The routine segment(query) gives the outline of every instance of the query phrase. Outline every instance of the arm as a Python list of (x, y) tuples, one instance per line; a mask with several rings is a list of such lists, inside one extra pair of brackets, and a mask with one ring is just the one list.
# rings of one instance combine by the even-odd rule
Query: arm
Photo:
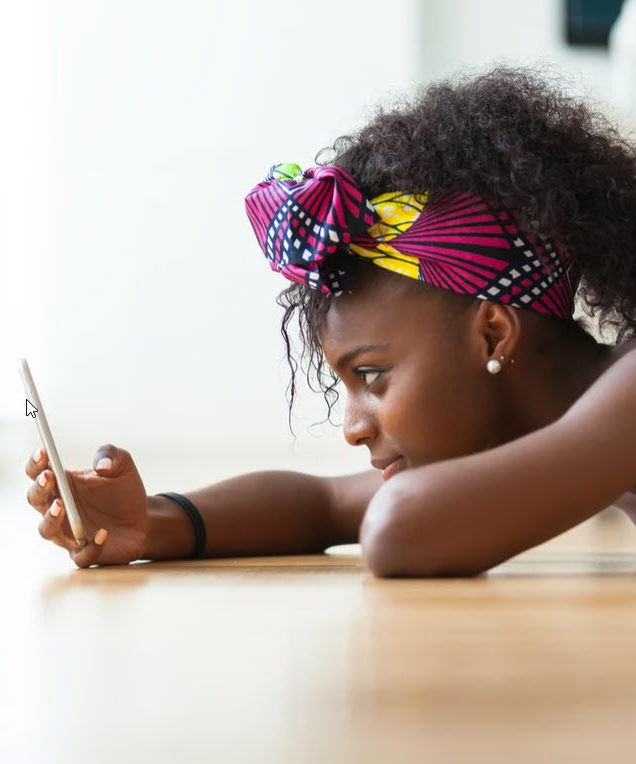
[[(333, 544), (356, 543), (362, 518), (371, 498), (381, 483), (380, 474), (375, 470), (359, 474), (335, 478), (317, 477), (289, 471), (266, 471), (242, 475), (184, 495), (192, 501), (203, 517), (207, 534), (206, 557), (257, 556), (320, 553)], [(194, 533), (190, 522), (182, 508), (166, 497), (148, 496), (148, 532), (142, 559), (175, 559), (188, 557), (194, 545)]]
[(405, 471), (392, 478), (374, 497), (365, 516), (360, 535), (365, 561), (377, 576), (475, 575), (576, 525), (608, 506), (634, 484), (636, 475), (636, 355), (631, 353), (617, 362), (555, 423), (502, 446), (472, 455)]

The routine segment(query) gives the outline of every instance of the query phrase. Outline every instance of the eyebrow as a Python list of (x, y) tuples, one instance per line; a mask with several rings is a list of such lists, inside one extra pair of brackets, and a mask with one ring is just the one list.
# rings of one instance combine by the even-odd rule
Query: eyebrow
[(388, 342), (383, 344), (365, 345), (360, 346), (345, 353), (336, 361), (336, 370), (341, 370), (359, 354), (376, 350), (385, 349), (389, 347)]

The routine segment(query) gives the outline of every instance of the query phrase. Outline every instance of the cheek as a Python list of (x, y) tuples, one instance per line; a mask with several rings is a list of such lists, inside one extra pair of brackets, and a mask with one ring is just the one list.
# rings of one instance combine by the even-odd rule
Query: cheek
[(391, 407), (394, 411), (391, 422), (386, 422), (386, 429), (393, 428), (393, 437), (413, 462), (413, 466), (437, 460), (451, 458), (480, 450), (485, 447), (492, 435), (490, 431), (492, 398), (488, 395), (484, 380), (471, 368), (455, 364), (451, 368), (447, 365), (443, 370), (433, 364), (424, 364), (410, 379), (414, 381), (410, 384), (406, 381), (396, 386), (394, 393), (395, 397)]

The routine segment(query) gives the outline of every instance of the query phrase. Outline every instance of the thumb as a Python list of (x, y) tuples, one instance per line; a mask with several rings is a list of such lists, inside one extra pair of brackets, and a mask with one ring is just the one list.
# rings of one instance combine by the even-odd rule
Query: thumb
[[(80, 549), (69, 550), (69, 554), (74, 563), (80, 568), (87, 568), (92, 565), (99, 564), (100, 557), (103, 550), (104, 536), (102, 538), (102, 544), (96, 544), (95, 538)], [(105, 529), (100, 532), (106, 534)]]
[(94, 459), (94, 470), (101, 475), (108, 476), (117, 476), (133, 466), (133, 461), (131, 456), (128, 451), (118, 448), (111, 444), (107, 444), (100, 447), (96, 452)]

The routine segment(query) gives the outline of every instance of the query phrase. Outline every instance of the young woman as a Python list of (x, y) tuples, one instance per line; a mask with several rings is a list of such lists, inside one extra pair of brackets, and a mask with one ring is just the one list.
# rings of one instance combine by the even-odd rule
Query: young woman
[[(316, 553), (334, 544), (360, 541), (364, 561), (377, 576), (473, 575), (584, 521), (612, 503), (636, 515), (636, 324), (636, 152), (603, 117), (557, 90), (531, 71), (497, 68), (485, 75), (433, 85), (409, 106), (380, 114), (355, 137), (337, 140), (330, 162), (304, 171), (294, 165), (278, 165), (247, 197), (248, 216), (271, 267), (292, 282), (278, 300), (285, 309), (283, 331), (292, 372), (291, 401), (293, 405), (295, 368), (287, 328), (297, 314), (309, 379), (315, 374), (331, 410), (339, 380), (347, 390), (344, 437), (353, 446), (367, 446), (374, 470), (332, 479), (276, 470), (243, 475), (189, 494), (147, 496), (130, 454), (109, 444), (97, 450), (93, 471), (68, 473), (91, 542), (81, 550), (73, 540), (45, 453), (39, 451), (27, 464), (29, 502), (43, 515), (39, 533), (68, 550), (77, 566), (184, 557)], [(575, 296), (612, 336), (611, 344), (597, 341), (573, 315)]]

